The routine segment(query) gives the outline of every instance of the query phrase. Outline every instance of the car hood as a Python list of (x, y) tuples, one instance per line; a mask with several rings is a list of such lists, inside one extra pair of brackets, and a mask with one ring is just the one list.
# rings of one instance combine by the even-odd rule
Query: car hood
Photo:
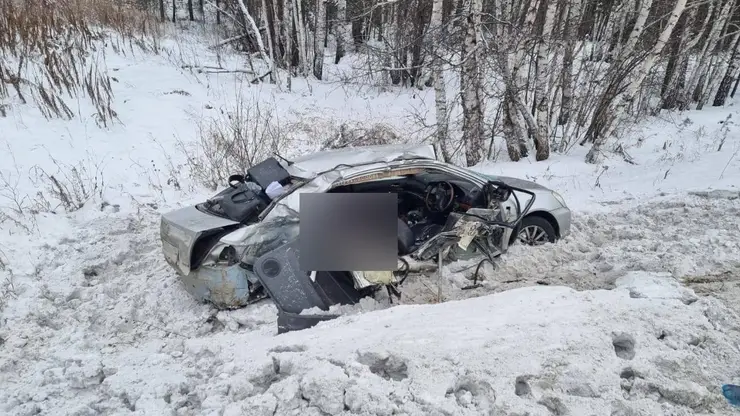
[(501, 181), (511, 186), (528, 190), (535, 191), (549, 190), (549, 189), (535, 182), (518, 178), (502, 176), (492, 175), (485, 175), (493, 180)]
[(386, 145), (355, 147), (321, 151), (293, 160), (291, 166), (283, 166), (292, 176), (307, 179), (315, 177), (320, 173), (329, 171), (341, 166), (348, 166), (405, 160), (422, 159), (436, 160), (436, 154), (433, 145)]

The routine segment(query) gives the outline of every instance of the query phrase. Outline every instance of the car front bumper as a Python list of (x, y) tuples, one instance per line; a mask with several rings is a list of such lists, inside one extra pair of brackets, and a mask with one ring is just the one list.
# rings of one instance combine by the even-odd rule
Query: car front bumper
[(180, 278), (186, 290), (198, 300), (210, 302), (220, 309), (234, 309), (248, 305), (251, 299), (250, 284), (247, 271), (238, 264), (230, 265), (204, 265), (195, 270), (191, 270), (188, 274), (180, 274)]
[(571, 221), (572, 215), (570, 210), (566, 207), (561, 207), (549, 212), (554, 217), (558, 224), (559, 238), (563, 238), (569, 235), (571, 231)]

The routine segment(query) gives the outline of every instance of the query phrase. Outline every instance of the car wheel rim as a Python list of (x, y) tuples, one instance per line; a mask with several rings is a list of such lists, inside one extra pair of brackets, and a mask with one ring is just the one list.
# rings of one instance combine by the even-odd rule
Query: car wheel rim
[(540, 227), (535, 225), (531, 225), (524, 228), (519, 232), (518, 239), (521, 242), (528, 245), (541, 245), (550, 242), (546, 231)]

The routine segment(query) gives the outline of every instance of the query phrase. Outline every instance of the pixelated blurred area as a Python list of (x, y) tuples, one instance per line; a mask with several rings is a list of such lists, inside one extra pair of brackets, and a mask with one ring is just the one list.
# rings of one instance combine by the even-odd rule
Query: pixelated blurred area
[(369, 270), (378, 271), (395, 270), (397, 266), (397, 238), (398, 196), (394, 193), (305, 193), (300, 195), (300, 230), (299, 234), (300, 266), (303, 271), (362, 271)]

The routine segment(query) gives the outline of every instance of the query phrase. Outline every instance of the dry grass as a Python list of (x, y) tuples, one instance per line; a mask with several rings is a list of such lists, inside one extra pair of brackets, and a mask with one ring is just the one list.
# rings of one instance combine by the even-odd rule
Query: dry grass
[(269, 104), (261, 103), (257, 100), (247, 101), (239, 93), (230, 108), (221, 109), (217, 117), (208, 117), (198, 122), (198, 141), (190, 146), (182, 142), (178, 143), (179, 150), (186, 158), (190, 175), (196, 183), (214, 190), (226, 184), (229, 176), (233, 174), (243, 174), (248, 168), (275, 154), (281, 155), (287, 141), (286, 134), (280, 127), (275, 111)]
[(119, 53), (136, 48), (157, 51), (159, 28), (153, 17), (124, 2), (114, 2), (110, 0), (0, 0), (0, 116), (5, 116), (9, 106), (15, 103), (25, 104), (32, 100), (46, 118), (73, 118), (74, 113), (67, 100), (85, 95), (94, 106), (97, 120), (101, 125), (106, 126), (117, 117), (112, 107), (112, 93), (111, 84), (104, 65), (104, 49), (106, 44)]
[(81, 161), (74, 165), (63, 164), (50, 156), (56, 168), (53, 174), (38, 166), (34, 166), (31, 170), (34, 174), (34, 185), (38, 188), (45, 186), (47, 190), (46, 196), (40, 190), (35, 201), (37, 212), (55, 212), (61, 207), (66, 212), (73, 212), (79, 210), (92, 198), (97, 197), (102, 198), (102, 192), (105, 187), (101, 164), (86, 163)]

